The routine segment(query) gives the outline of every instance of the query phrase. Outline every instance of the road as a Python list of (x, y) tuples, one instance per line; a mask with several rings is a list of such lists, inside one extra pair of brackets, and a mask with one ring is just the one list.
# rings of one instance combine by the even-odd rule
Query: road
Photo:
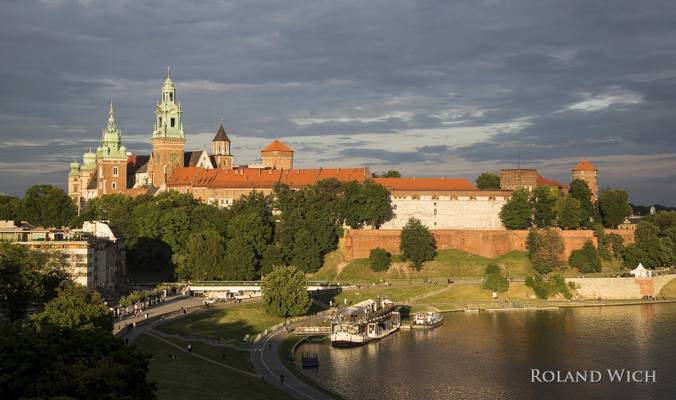
[(148, 313), (150, 319), (163, 315), (170, 314), (180, 310), (183, 307), (189, 309), (203, 304), (203, 298), (182, 296), (181, 298), (176, 298), (151, 308), (146, 309), (141, 316), (127, 319), (115, 322), (113, 332), (115, 334), (121, 330), (125, 326), (131, 323), (137, 323), (136, 327), (130, 330), (121, 337), (131, 342), (146, 330), (155, 325), (153, 322), (144, 323), (145, 317), (143, 314)]
[[(304, 381), (300, 379), (282, 363), (279, 353), (279, 348), (284, 340), (289, 334), (285, 329), (280, 329), (259, 340), (253, 347), (251, 352), (253, 365), (257, 373), (262, 376), (268, 382), (285, 391), (295, 398), (301, 400), (335, 400), (335, 398), (315, 389)], [(291, 328), (309, 322), (311, 319), (288, 325)], [(283, 374), (286, 380), (284, 384), (281, 384), (280, 377)]]

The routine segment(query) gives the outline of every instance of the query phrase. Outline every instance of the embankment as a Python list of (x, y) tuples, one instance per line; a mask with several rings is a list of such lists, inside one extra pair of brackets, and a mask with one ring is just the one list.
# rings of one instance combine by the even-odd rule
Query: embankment
[[(526, 247), (527, 230), (432, 230), (438, 249), (458, 249), (470, 253), (492, 258), (514, 251), (525, 251)], [(384, 249), (393, 254), (399, 254), (400, 230), (384, 230), (352, 229), (346, 231), (344, 245), (345, 259), (349, 261), (358, 258), (367, 258), (371, 249), (379, 247)], [(564, 255), (567, 259), (572, 251), (583, 247), (586, 240), (592, 240), (596, 245), (597, 242), (592, 230), (584, 230), (566, 231), (558, 230), (564, 244)], [(616, 233), (623, 237), (625, 245), (634, 241), (633, 231), (623, 230), (607, 230), (607, 233)]]

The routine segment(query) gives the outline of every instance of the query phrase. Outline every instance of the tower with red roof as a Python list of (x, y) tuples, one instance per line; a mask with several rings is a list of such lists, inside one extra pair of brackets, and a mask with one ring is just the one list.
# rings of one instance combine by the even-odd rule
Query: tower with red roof
[(293, 155), (294, 151), (287, 145), (276, 138), (275, 140), (260, 151), (262, 164), (266, 167), (274, 169), (283, 169), (288, 170), (293, 168)]
[(598, 170), (592, 163), (587, 160), (581, 160), (572, 170), (572, 180), (578, 179), (583, 180), (587, 182), (588, 186), (592, 192), (592, 199), (594, 202), (597, 198), (598, 192), (597, 178)]

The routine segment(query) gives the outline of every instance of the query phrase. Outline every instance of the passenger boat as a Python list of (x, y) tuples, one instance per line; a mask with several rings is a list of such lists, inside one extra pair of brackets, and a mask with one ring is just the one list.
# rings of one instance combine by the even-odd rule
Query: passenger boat
[(387, 299), (370, 299), (361, 302), (349, 307), (340, 309), (332, 323), (332, 331), (330, 338), (332, 345), (336, 347), (352, 347), (365, 344), (372, 340), (380, 339), (396, 331), (400, 326), (400, 313), (395, 310), (395, 304), (391, 301)]
[(442, 325), (443, 321), (443, 317), (440, 313), (436, 312), (419, 312), (415, 314), (415, 315), (411, 325), (413, 329), (431, 329)]

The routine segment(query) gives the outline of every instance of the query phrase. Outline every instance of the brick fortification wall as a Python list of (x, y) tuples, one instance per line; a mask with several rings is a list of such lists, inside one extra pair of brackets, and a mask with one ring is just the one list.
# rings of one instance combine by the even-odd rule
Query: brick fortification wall
[[(431, 230), (436, 240), (438, 249), (458, 249), (470, 253), (492, 258), (516, 250), (525, 251), (528, 231), (524, 230), (513, 231), (509, 230)], [(378, 247), (382, 248), (393, 254), (399, 254), (399, 242), (400, 230), (347, 230), (345, 237), (345, 257), (348, 261), (357, 258), (367, 258), (371, 249)], [(564, 254), (567, 259), (572, 251), (583, 247), (586, 240), (591, 239), (596, 245), (596, 241), (591, 230), (580, 230), (576, 231), (557, 231), (564, 241)], [(607, 230), (608, 233), (615, 233), (623, 236), (625, 244), (633, 243), (633, 231), (619, 230)]]

